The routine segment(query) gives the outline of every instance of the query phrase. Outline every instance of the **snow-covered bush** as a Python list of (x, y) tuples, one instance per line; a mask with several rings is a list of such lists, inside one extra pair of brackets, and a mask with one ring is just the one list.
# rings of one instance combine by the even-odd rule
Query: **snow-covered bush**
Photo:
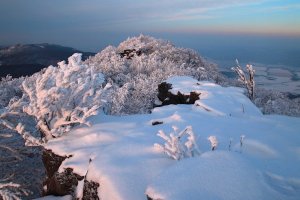
[[(103, 101), (103, 95), (107, 95), (108, 85), (103, 89), (104, 78), (102, 74), (95, 72), (93, 66), (89, 66), (81, 62), (81, 54), (77, 53), (68, 58), (68, 65), (63, 61), (58, 63), (58, 67), (50, 66), (39, 73), (24, 80), (22, 84), (24, 92), (23, 97), (11, 104), (11, 108), (16, 109), (18, 106), (22, 108), (24, 112), (35, 117), (37, 121), (37, 126), (44, 135), (46, 139), (59, 136), (68, 131), (75, 125), (80, 124), (85, 124), (89, 125), (87, 118), (92, 115), (95, 115), (100, 107), (104, 105)], [(19, 128), (18, 130), (23, 130), (23, 128)]]
[[(128, 114), (149, 112), (153, 106), (157, 92), (157, 88), (158, 84), (170, 77), (176, 75), (188, 75), (200, 80), (222, 81), (223, 77), (219, 74), (215, 65), (205, 60), (194, 51), (189, 49), (177, 48), (168, 41), (160, 40), (147, 36), (141, 35), (137, 37), (130, 38), (123, 42), (117, 47), (110, 46), (86, 61), (87, 64), (95, 66), (95, 69), (101, 71), (104, 75), (112, 80), (112, 84), (116, 86), (115, 96), (112, 99), (111, 114)], [(129, 56), (123, 56), (127, 51)]]
[(200, 154), (197, 143), (196, 144), (196, 139), (191, 126), (186, 127), (184, 130), (178, 133), (178, 128), (173, 126), (173, 132), (171, 132), (168, 137), (162, 130), (159, 131), (157, 135), (163, 139), (165, 140), (165, 141), (164, 145), (158, 144), (154, 144), (154, 145), (157, 149), (161, 150), (165, 153), (172, 158), (176, 160), (179, 160), (185, 157), (191, 157)]
[(248, 64), (247, 63), (246, 68), (249, 78), (247, 78), (244, 72), (239, 64), (238, 60), (236, 58), (236, 62), (237, 66), (232, 68), (232, 69), (238, 76), (238, 81), (240, 81), (246, 88), (248, 93), (248, 97), (252, 100), (254, 99), (254, 93), (255, 85), (254, 76), (255, 70), (254, 70), (252, 65)]

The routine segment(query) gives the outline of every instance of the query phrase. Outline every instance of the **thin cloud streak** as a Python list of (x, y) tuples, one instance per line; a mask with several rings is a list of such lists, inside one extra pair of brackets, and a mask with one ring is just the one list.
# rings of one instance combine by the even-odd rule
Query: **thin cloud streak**
[(266, 32), (282, 34), (300, 34), (300, 16), (299, 3), (295, 4), (293, 0), (287, 0), (283, 2), (278, 0), (251, 0), (247, 1), (243, 0), (176, 0), (113, 0), (107, 1), (91, 0), (87, 1), (77, 0), (54, 0), (50, 1), (32, 0), (0, 0), (0, 41), (8, 43), (21, 42), (28, 38), (32, 40), (46, 41), (50, 38), (54, 38), (60, 41), (69, 40), (71, 34), (73, 38), (80, 38), (89, 37), (89, 41), (93, 37), (97, 39), (104, 33), (121, 34), (134, 33), (136, 34), (150, 32), (176, 32), (180, 33), (189, 32), (201, 33), (202, 32), (237, 32), (262, 33)]

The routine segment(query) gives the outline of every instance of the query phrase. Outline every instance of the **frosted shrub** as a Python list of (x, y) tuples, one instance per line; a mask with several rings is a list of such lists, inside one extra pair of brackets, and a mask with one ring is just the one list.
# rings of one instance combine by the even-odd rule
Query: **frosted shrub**
[[(142, 113), (149, 112), (153, 106), (155, 98), (157, 94), (157, 88), (158, 84), (170, 77), (176, 75), (186, 75), (191, 76), (199, 80), (222, 80), (221, 76), (218, 72), (216, 66), (206, 61), (193, 50), (176, 47), (168, 41), (160, 40), (147, 36), (141, 35), (137, 37), (130, 38), (123, 42), (117, 47), (109, 46), (99, 53), (84, 62), (90, 65), (94, 65), (96, 70), (100, 71), (107, 77), (111, 79), (116, 88), (112, 102), (111, 114), (117, 114), (115, 115), (125, 114)], [(131, 51), (130, 56), (121, 56), (127, 51)]]
[[(82, 63), (81, 58), (81, 54), (75, 54), (68, 58), (68, 65), (64, 61), (59, 63), (57, 67), (50, 66), (40, 73), (25, 80), (22, 85), (23, 86), (24, 94), (22, 98), (16, 103), (22, 106), (24, 112), (35, 117), (37, 121), (37, 126), (47, 139), (60, 136), (64, 133), (69, 131), (72, 126), (79, 124), (84, 124), (89, 125), (87, 118), (92, 115), (96, 114), (98, 109), (103, 106), (102, 97), (109, 88), (107, 87), (103, 88), (104, 78), (101, 73), (95, 73), (93, 67)], [(19, 130), (23, 130), (21, 127)]]
[(237, 66), (232, 68), (232, 69), (238, 76), (238, 81), (240, 81), (246, 88), (248, 93), (248, 97), (252, 100), (254, 100), (254, 93), (255, 85), (254, 76), (255, 70), (254, 70), (252, 65), (247, 64), (246, 67), (247, 72), (249, 77), (247, 78), (244, 72), (239, 64), (238, 60), (236, 60), (236, 62)]
[(160, 78), (159, 76), (147, 76), (143, 74), (139, 74), (126, 83), (121, 87), (118, 88), (112, 98), (111, 113), (117, 115), (124, 114), (143, 113), (147, 113), (153, 108), (153, 104), (155, 100), (157, 93), (157, 89)]
[(170, 136), (168, 136), (161, 130), (159, 131), (157, 135), (163, 139), (165, 140), (165, 141), (164, 145), (158, 144), (154, 144), (155, 147), (161, 150), (165, 153), (172, 158), (176, 160), (179, 160), (185, 157), (191, 157), (200, 154), (197, 143), (196, 144), (196, 139), (191, 126), (187, 126), (182, 132), (177, 133), (177, 127), (173, 127), (173, 132), (168, 135)]

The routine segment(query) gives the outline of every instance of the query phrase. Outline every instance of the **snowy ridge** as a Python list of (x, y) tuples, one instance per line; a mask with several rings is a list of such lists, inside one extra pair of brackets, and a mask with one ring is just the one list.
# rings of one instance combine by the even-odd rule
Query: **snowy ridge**
[[(174, 91), (181, 91), (180, 85), (184, 85), (182, 92), (187, 91), (189, 84), (192, 90), (198, 90), (203, 96), (193, 105), (172, 105), (156, 108), (149, 114), (124, 116), (120, 117), (100, 114), (89, 118), (93, 126), (89, 128), (85, 127), (75, 129), (65, 136), (51, 140), (45, 146), (60, 155), (73, 155), (61, 164), (59, 172), (68, 167), (74, 168), (74, 172), (80, 175), (86, 175), (87, 180), (92, 180), (101, 184), (98, 190), (99, 198), (105, 200), (116, 200), (129, 199), (134, 200), (145, 199), (147, 195), (154, 199), (174, 200), (185, 199), (195, 200), (200, 198), (209, 199), (285, 199), (297, 200), (300, 194), (299, 149), (300, 136), (298, 132), (300, 125), (300, 119), (283, 116), (265, 116), (242, 94), (242, 90), (238, 88), (225, 88), (209, 82), (199, 82), (188, 77), (175, 77), (167, 80), (173, 84)], [(190, 158), (184, 158), (179, 161), (174, 160), (155, 147), (155, 143), (162, 144), (163, 140), (156, 135), (161, 129), (166, 133), (171, 132), (174, 125), (178, 131), (184, 130), (187, 126), (191, 126), (199, 149), (201, 153)], [(216, 150), (211, 151), (210, 143), (207, 138), (214, 135), (218, 142)], [(162, 121), (163, 124), (152, 126), (152, 121)], [(217, 116), (203, 106), (219, 113)], [(244, 110), (241, 109), (241, 102), (244, 106)], [(202, 107), (197, 106), (200, 102)]]

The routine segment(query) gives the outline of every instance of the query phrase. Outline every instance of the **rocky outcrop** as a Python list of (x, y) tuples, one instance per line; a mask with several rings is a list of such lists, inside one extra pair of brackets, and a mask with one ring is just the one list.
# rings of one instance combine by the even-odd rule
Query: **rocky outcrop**
[(197, 100), (201, 99), (199, 97), (200, 93), (193, 92), (189, 92), (191, 93), (187, 95), (186, 94), (182, 94), (179, 90), (177, 94), (173, 94), (173, 93), (169, 91), (172, 89), (172, 84), (165, 82), (164, 82), (158, 85), (158, 98), (161, 102), (161, 105), (156, 105), (159, 106), (174, 104), (194, 104), (196, 100)]
[[(44, 183), (44, 187), (43, 195), (53, 195), (57, 196), (72, 195), (74, 200), (76, 197), (75, 192), (79, 181), (81, 181), (86, 178), (75, 173), (74, 173), (72, 168), (67, 168), (61, 173), (57, 172), (60, 166), (64, 160), (69, 158), (72, 156), (60, 156), (54, 153), (50, 150), (44, 150), (42, 159), (46, 170), (47, 177)], [(82, 200), (99, 200), (98, 191), (99, 183), (91, 181), (84, 180), (83, 195)]]

